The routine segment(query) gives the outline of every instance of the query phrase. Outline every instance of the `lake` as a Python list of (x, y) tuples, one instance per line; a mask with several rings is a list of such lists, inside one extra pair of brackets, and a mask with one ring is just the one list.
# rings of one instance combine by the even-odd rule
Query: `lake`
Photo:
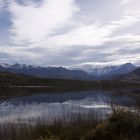
[(79, 114), (84, 117), (88, 114), (92, 113), (93, 114), (94, 112), (95, 117), (99, 119), (103, 119), (110, 115), (112, 112), (112, 108), (122, 109), (135, 111), (139, 111), (139, 104), (140, 98), (139, 93), (140, 90), (128, 90), (124, 89), (124, 90), (120, 89), (122, 90), (111, 90), (107, 91), (103, 90), (79, 91), (65, 92), (58, 92), (52, 93), (46, 92), (32, 93), (27, 96), (27, 95), (20, 96), (16, 96), (4, 99), (0, 101), (0, 124), (9, 123), (15, 123), (19, 124), (23, 123), (30, 123), (34, 124), (39, 122), (40, 120), (43, 122), (50, 122), (56, 120), (63, 120), (68, 121), (71, 119), (79, 116)]

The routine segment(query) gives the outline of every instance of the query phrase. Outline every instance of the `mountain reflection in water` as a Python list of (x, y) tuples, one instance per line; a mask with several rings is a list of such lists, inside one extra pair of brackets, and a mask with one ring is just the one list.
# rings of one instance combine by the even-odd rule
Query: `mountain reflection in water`
[(113, 91), (103, 91), (100, 90), (96, 91), (87, 91), (79, 92), (57, 93), (39, 93), (34, 95), (19, 97), (15, 97), (0, 102), (0, 123), (12, 122), (17, 123), (23, 123), (30, 122), (34, 123), (40, 120), (47, 122), (56, 119), (64, 119), (64, 118), (68, 120), (70, 119), (71, 115), (81, 114), (87, 114), (91, 112), (95, 112), (93, 113), (100, 119), (105, 117), (111, 113), (112, 111), (112, 106), (129, 109), (130, 107), (132, 108), (136, 108), (137, 104), (135, 98), (129, 96), (125, 94), (114, 95)]

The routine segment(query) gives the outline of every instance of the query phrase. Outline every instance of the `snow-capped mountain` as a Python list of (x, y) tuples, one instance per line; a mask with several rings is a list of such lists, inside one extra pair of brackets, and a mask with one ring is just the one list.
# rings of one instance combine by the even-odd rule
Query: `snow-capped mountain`
[(122, 80), (133, 81), (140, 81), (140, 68), (138, 68), (133, 71), (121, 77)]
[(23, 64), (15, 64), (11, 65), (4, 63), (0, 63), (0, 71), (3, 72), (12, 72), (12, 73), (28, 75), (35, 76), (43, 78), (51, 78), (68, 79), (87, 80), (95, 80), (110, 79), (114, 79), (112, 78), (119, 76), (117, 75), (121, 75), (129, 73), (136, 69), (136, 68), (133, 64), (129, 63), (128, 63), (121, 65), (108, 65), (110, 66), (104, 65), (98, 65), (86, 64), (78, 65), (71, 67), (63, 68), (65, 67), (44, 67), (31, 65)]
[(28, 75), (34, 76), (42, 78), (54, 78), (65, 79), (69, 79), (86, 80), (92, 80), (93, 78), (94, 77), (90, 75), (84, 71), (80, 70), (70, 70), (63, 67), (44, 67), (31, 65), (23, 64), (16, 64), (18, 63), (11, 65), (3, 63), (0, 63), (0, 72), (12, 72), (12, 73)]
[(8, 68), (12, 66), (6, 63), (0, 63), (0, 68)]
[(88, 74), (93, 75), (98, 77), (105, 76), (111, 76), (115, 75), (126, 74), (130, 72), (131, 72), (137, 68), (132, 64), (130, 63), (125, 63), (127, 64), (117, 65), (102, 65), (88, 64), (74, 65), (76, 66), (69, 67), (69, 69), (76, 70), (82, 70), (87, 72)]

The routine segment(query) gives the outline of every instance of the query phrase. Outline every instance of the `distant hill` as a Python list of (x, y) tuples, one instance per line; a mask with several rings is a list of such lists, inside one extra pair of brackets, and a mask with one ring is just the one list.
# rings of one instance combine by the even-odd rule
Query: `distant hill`
[(132, 64), (130, 63), (125, 63), (127, 64), (117, 65), (98, 65), (90, 64), (86, 64), (76, 65), (68, 68), (75, 70), (82, 70), (87, 72), (88, 74), (93, 75), (102, 79), (103, 78), (105, 78), (122, 74), (126, 74), (131, 72), (137, 68)]
[(140, 68), (135, 69), (137, 70), (132, 71), (132, 72), (127, 74), (123, 76), (122, 77), (123, 80), (134, 81), (140, 81)]
[(35, 79), (29, 76), (20, 75), (7, 72), (0, 72), (0, 87), (14, 85), (16, 85), (24, 83), (28, 83), (28, 81), (32, 80), (30, 79)]
[(95, 78), (84, 71), (80, 70), (69, 70), (65, 68), (61, 67), (45, 67), (35, 66), (23, 64), (24, 65), (18, 64), (11, 65), (5, 64), (0, 64), (0, 71), (3, 72), (10, 72), (14, 73), (19, 74), (29, 75), (42, 78), (51, 78), (64, 79), (87, 80), (91, 80)]
[(93, 85), (94, 82), (90, 81), (78, 80), (59, 79), (45, 78), (41, 78), (30, 76), (18, 74), (6, 72), (0, 72), (0, 87), (18, 86), (24, 86), (22, 87), (27, 86), (36, 86), (34, 87), (42, 86), (46, 86), (51, 87), (51, 86), (53, 87), (58, 86), (59, 88), (62, 87), (66, 88), (67, 87), (73, 87), (73, 86), (75, 87), (80, 85), (80, 89), (81, 88), (86, 85), (86, 86)]
[(72, 67), (65, 68), (63, 67), (46, 67), (36, 66), (24, 64), (15, 64), (11, 65), (3, 63), (0, 63), (0, 72), (8, 72), (18, 74), (22, 74), (36, 77), (43, 78), (60, 79), (64, 79), (83, 80), (111, 80), (115, 79), (120, 75), (124, 75), (131, 72), (137, 68), (133, 65), (134, 64), (128, 63), (122, 65), (114, 66), (109, 66), (85, 65), (80, 65)]
[(59, 79), (52, 79), (39, 78), (31, 76), (15, 74), (15, 73), (4, 72), (0, 72), (0, 88), (3, 87), (10, 87), (17, 86), (22, 87), (27, 86), (39, 87), (37, 86), (46, 87), (53, 87), (51, 88), (58, 87), (60, 89), (64, 88), (65, 89), (88, 89), (86, 90), (97, 88), (108, 88), (106, 89), (115, 88), (122, 87), (122, 88), (126, 87), (135, 86), (139, 86), (140, 84), (135, 82), (129, 82), (117, 80), (102, 80), (98, 81), (84, 80), (77, 80)]

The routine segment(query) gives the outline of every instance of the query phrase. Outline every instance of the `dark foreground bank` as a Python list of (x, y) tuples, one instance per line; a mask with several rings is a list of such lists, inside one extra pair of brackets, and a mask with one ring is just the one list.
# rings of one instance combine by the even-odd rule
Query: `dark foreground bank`
[(103, 121), (104, 120), (97, 120), (95, 116), (91, 114), (83, 119), (83, 116), (81, 119), (80, 114), (76, 119), (72, 119), (68, 122), (63, 121), (54, 121), (49, 123), (51, 124), (44, 124), (39, 122), (39, 124), (37, 125), (29, 125), (21, 124), (23, 125), (9, 124), (5, 124), (5, 126), (0, 126), (0, 139), (3, 140), (140, 140), (140, 118), (138, 114), (136, 114), (129, 112), (120, 111), (116, 111), (107, 119)]

